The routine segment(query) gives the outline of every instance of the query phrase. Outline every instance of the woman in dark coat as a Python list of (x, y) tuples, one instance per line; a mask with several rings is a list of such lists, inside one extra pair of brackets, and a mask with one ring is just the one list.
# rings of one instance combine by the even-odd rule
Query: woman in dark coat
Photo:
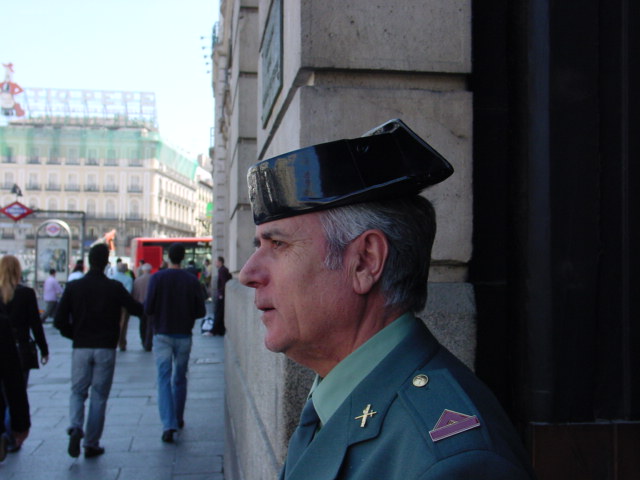
[(30, 427), (30, 417), (28, 400), (23, 376), (21, 372), (20, 361), (7, 316), (2, 312), (2, 308), (0, 305), (0, 392), (0, 412), (4, 412), (7, 407), (10, 412), (11, 419), (9, 427), (9, 431), (5, 432), (5, 423), (0, 421), (0, 461), (4, 460), (9, 447), (8, 442), (12, 437), (17, 448), (19, 448), (28, 435)]
[[(22, 270), (18, 259), (11, 255), (5, 255), (0, 260), (0, 304), (7, 315), (13, 338), (16, 344), (21, 362), (18, 367), (22, 375), (25, 387), (27, 386), (30, 368), (38, 368), (38, 360), (37, 355), (31, 348), (31, 334), (40, 351), (42, 365), (47, 364), (49, 351), (39, 314), (35, 291), (31, 288), (20, 285)], [(7, 451), (11, 452), (16, 450), (20, 447), (13, 441), (13, 437), (9, 433)], [(4, 423), (9, 426), (10, 416), (8, 411)]]

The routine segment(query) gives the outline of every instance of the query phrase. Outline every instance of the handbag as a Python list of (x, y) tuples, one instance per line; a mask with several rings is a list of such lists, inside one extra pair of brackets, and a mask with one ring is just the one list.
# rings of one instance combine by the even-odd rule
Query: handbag
[(34, 369), (39, 369), (39, 363), (36, 343), (33, 338), (29, 337), (28, 343), (18, 343), (17, 345), (20, 356), (21, 362), (22, 362), (23, 370)]

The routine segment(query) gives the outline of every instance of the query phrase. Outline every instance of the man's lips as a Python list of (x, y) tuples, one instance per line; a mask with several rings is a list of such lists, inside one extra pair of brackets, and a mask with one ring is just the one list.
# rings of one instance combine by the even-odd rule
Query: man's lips
[(257, 309), (263, 312), (267, 312), (275, 309), (274, 308), (274, 307), (268, 304), (256, 303), (256, 305), (255, 305)]

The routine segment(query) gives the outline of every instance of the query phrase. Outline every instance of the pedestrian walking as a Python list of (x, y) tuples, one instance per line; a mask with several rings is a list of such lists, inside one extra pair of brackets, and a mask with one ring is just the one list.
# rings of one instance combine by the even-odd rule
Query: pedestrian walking
[(72, 282), (70, 281), (76, 280), (83, 277), (84, 275), (84, 261), (80, 258), (76, 263), (71, 274), (69, 276), (67, 280), (67, 282)]
[(228, 269), (224, 264), (224, 259), (222, 256), (218, 256), (216, 260), (217, 274), (215, 300), (214, 326), (211, 332), (213, 336), (218, 335), (223, 336), (226, 331), (224, 320), (225, 306), (225, 288), (226, 284), (232, 277)]
[(0, 392), (0, 412), (4, 412), (9, 409), (11, 421), (8, 429), (4, 422), (0, 422), (0, 463), (6, 458), (8, 440), (12, 436), (18, 449), (27, 437), (31, 426), (29, 406), (24, 378), (22, 374), (20, 360), (8, 317), (2, 308), (0, 311)]
[[(96, 244), (89, 252), (90, 269), (84, 277), (68, 284), (61, 299), (54, 325), (66, 337), (73, 341), (71, 376), (70, 417), (68, 454), (73, 457), (78, 457), (80, 453), (80, 442), (83, 437), (85, 459), (103, 454), (105, 450), (99, 443), (104, 427), (106, 407), (113, 379), (120, 328), (121, 309), (125, 308), (130, 314), (140, 316), (144, 307), (130, 295), (120, 282), (107, 278), (104, 271), (108, 261), (109, 251), (106, 244)], [(90, 390), (90, 401), (85, 429), (85, 413), (84, 404)]]
[(192, 343), (192, 332), (195, 320), (205, 315), (205, 300), (197, 278), (180, 267), (185, 255), (185, 249), (182, 244), (176, 243), (171, 245), (168, 251), (169, 267), (156, 273), (151, 277), (145, 303), (145, 313), (153, 317), (153, 350), (157, 368), (158, 400), (159, 413), (163, 426), (162, 441), (170, 443), (174, 441), (175, 432), (184, 426), (184, 414), (187, 392), (187, 372)]
[[(19, 259), (12, 255), (5, 255), (0, 260), (0, 305), (7, 314), (20, 359), (20, 369), (25, 386), (27, 387), (30, 370), (39, 368), (38, 351), (39, 349), (42, 366), (48, 362), (49, 350), (41, 320), (39, 315), (36, 295), (33, 289), (20, 284), (22, 276), (22, 271)], [(7, 409), (5, 417), (5, 424), (7, 428), (7, 442), (6, 451), (13, 452), (19, 450), (20, 446), (11, 433), (10, 424), (10, 413)]]
[[(134, 281), (132, 295), (139, 302), (144, 304), (146, 297), (151, 276), (152, 265), (148, 263), (143, 263), (140, 267), (138, 276)], [(140, 317), (139, 330), (141, 342), (144, 350), (148, 352), (152, 351), (153, 339), (153, 331), (151, 322), (148, 316), (144, 311)]]
[[(119, 282), (124, 286), (128, 293), (132, 293), (134, 281), (128, 273), (128, 265), (121, 261), (117, 263), (116, 272), (113, 277), (113, 279)], [(120, 323), (120, 334), (118, 344), (120, 351), (126, 351), (127, 345), (127, 335), (129, 319), (130, 316), (126, 309), (122, 309)]]
[(55, 316), (58, 301), (62, 293), (62, 288), (56, 277), (56, 270), (52, 268), (49, 271), (49, 275), (45, 280), (43, 288), (43, 299), (45, 303), (45, 310), (41, 318), (42, 323), (45, 323), (48, 318)]

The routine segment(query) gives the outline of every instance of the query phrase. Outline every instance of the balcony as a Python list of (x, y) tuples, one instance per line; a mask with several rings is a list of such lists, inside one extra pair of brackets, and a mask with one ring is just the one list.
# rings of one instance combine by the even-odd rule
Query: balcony
[(57, 183), (48, 183), (45, 188), (45, 190), (50, 191), (60, 191), (61, 189), (61, 185)]
[(99, 187), (95, 184), (89, 184), (84, 186), (84, 191), (87, 192), (99, 192)]
[(92, 158), (87, 158), (85, 161), (85, 165), (90, 166), (98, 166), (99, 164), (99, 163), (98, 159)]
[(67, 184), (65, 187), (65, 191), (73, 192), (77, 192), (81, 191), (81, 188), (79, 184)]
[(130, 193), (142, 193), (143, 189), (142, 190), (142, 186), (136, 185), (129, 185), (127, 189), (127, 192)]
[(16, 162), (16, 161), (13, 157), (9, 156), (5, 156), (7, 157), (3, 157), (2, 162), (2, 163), (7, 164), (15, 164)]
[(107, 166), (118, 166), (118, 160), (116, 159), (106, 159), (104, 165)]
[(139, 213), (128, 213), (126, 216), (126, 220), (129, 221), (137, 221), (142, 220), (142, 215)]
[(116, 192), (116, 194), (119, 190), (119, 187), (116, 185), (107, 185), (103, 187), (103, 192), (109, 192), (113, 193)]
[(66, 165), (80, 165), (80, 162), (78, 158), (67, 158), (65, 162)]
[(128, 162), (128, 166), (131, 167), (142, 167), (143, 165), (143, 161), (139, 159), (130, 159)]
[(27, 159), (27, 164), (39, 164), (41, 163), (39, 157), (35, 156), (35, 157), (32, 156)]
[(42, 187), (40, 183), (36, 182), (31, 182), (26, 185), (26, 190), (31, 191), (40, 191)]
[(61, 160), (59, 158), (55, 157), (50, 157), (52, 158), (47, 159), (47, 165), (59, 165), (61, 164)]

